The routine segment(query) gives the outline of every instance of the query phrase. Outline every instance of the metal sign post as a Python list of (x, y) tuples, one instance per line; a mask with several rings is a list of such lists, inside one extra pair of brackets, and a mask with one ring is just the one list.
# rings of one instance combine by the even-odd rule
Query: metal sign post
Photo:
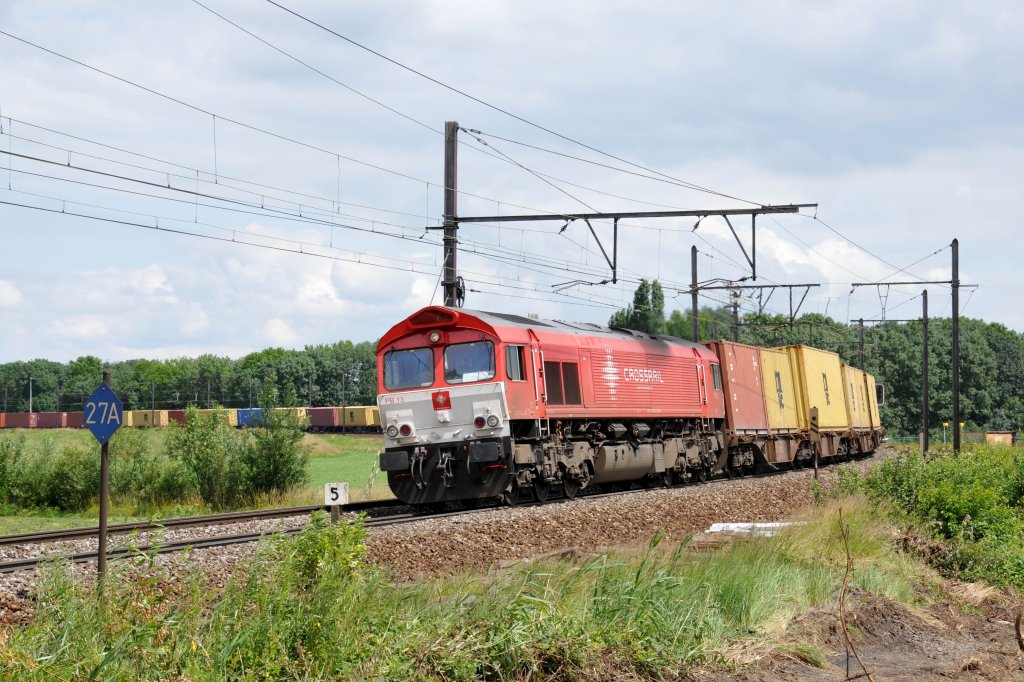
[(98, 583), (101, 587), (106, 570), (107, 523), (109, 488), (109, 440), (123, 422), (123, 406), (121, 401), (111, 390), (111, 374), (107, 370), (103, 374), (103, 382), (84, 403), (84, 424), (90, 431), (101, 445), (99, 530), (98, 539)]

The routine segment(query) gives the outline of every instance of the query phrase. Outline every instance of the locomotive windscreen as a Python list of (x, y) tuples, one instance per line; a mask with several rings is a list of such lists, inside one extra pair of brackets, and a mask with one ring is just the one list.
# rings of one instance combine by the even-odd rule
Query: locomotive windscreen
[(433, 350), (429, 348), (416, 348), (414, 349), (390, 351), (384, 355), (384, 385), (386, 390), (397, 390), (427, 387), (433, 385), (434, 381)]
[(445, 348), (444, 355), (445, 379), (449, 384), (453, 384), (487, 380), (493, 378), (495, 374), (494, 345), (489, 341), (477, 341), (468, 343), (452, 344)]

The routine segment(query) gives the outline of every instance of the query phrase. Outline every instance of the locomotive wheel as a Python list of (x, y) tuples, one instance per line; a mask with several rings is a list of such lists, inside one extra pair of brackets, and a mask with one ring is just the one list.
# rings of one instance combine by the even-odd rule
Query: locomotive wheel
[(660, 476), (661, 483), (664, 487), (669, 488), (673, 486), (674, 482), (674, 473), (672, 469), (666, 469)]
[(549, 483), (544, 478), (536, 478), (533, 483), (533, 490), (534, 496), (537, 502), (542, 503), (546, 502), (549, 493), (550, 487)]
[(518, 485), (514, 481), (511, 485), (500, 497), (500, 501), (508, 507), (515, 507), (518, 502), (520, 493)]
[(563, 493), (566, 499), (574, 499), (581, 489), (581, 483), (575, 479), (567, 477), (562, 479)]

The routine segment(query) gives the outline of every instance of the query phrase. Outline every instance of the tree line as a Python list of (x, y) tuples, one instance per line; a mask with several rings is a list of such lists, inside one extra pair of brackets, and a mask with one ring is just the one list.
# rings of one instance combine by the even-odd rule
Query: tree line
[[(999, 324), (971, 318), (960, 318), (961, 369), (961, 418), (966, 430), (1019, 431), (1024, 427), (1024, 335)], [(920, 430), (922, 411), (922, 323), (868, 322), (864, 325), (863, 368), (886, 386), (886, 404), (880, 408), (883, 424), (892, 435), (917, 434)], [(844, 363), (861, 368), (860, 324), (856, 321), (849, 325), (816, 313), (805, 313), (791, 322), (786, 316), (748, 312), (734, 318), (731, 306), (701, 307), (698, 312), (699, 337), (702, 342), (717, 338), (735, 339), (742, 343), (766, 347), (803, 344), (838, 353)], [(675, 310), (666, 318), (661, 284), (642, 280), (629, 307), (611, 314), (609, 325), (692, 340), (691, 315)], [(941, 435), (943, 422), (952, 422), (952, 326), (950, 318), (929, 318), (929, 430)]]
[[(140, 359), (106, 363), (94, 356), (84, 356), (67, 363), (38, 360), (0, 364), (0, 387), (3, 412), (24, 412), (29, 410), (29, 381), (32, 377), (33, 411), (56, 411), (77, 411), (98, 383), (104, 368), (111, 370), (115, 390), (129, 409), (168, 409), (200, 406), (250, 407), (269, 381), (287, 403), (316, 406), (375, 404), (377, 391), (374, 343), (341, 341), (297, 350), (270, 348), (235, 359), (212, 355), (164, 360)], [(967, 430), (1021, 430), (1024, 425), (1024, 336), (1001, 325), (970, 318), (961, 318), (961, 412)], [(922, 323), (888, 323), (864, 325), (864, 368), (886, 386), (887, 402), (881, 409), (884, 426), (893, 434), (917, 434), (921, 420)], [(698, 315), (699, 339), (732, 338), (734, 321), (739, 342), (768, 347), (802, 343), (838, 353), (846, 364), (861, 367), (858, 324), (848, 325), (817, 313), (806, 313), (791, 322), (785, 316), (745, 313), (734, 320), (730, 306), (700, 308)], [(661, 284), (642, 280), (631, 305), (612, 314), (609, 325), (691, 339), (691, 317), (675, 309), (666, 317)], [(930, 428), (941, 434), (942, 423), (951, 420), (951, 319), (930, 319)]]
[(274, 388), (286, 403), (312, 406), (375, 405), (377, 393), (375, 343), (340, 341), (334, 344), (308, 346), (302, 350), (266, 349), (235, 359), (208, 354), (197, 357), (162, 360), (137, 359), (106, 363), (96, 356), (83, 356), (66, 363), (38, 360), (0, 364), (0, 397), (3, 412), (28, 412), (31, 392), (32, 411), (80, 411), (86, 397), (98, 386), (104, 369), (111, 371), (114, 389), (127, 409), (182, 409), (189, 405), (235, 407), (258, 406), (260, 393)]

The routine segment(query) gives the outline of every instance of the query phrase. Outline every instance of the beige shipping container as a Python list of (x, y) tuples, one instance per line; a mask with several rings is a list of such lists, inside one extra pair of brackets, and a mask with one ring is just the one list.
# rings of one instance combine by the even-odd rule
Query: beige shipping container
[(133, 411), (124, 410), (122, 413), (122, 417), (123, 421), (122, 426), (125, 427), (134, 427), (133, 416)]
[(870, 374), (864, 371), (864, 380), (865, 392), (869, 409), (868, 414), (871, 428), (876, 429), (881, 428), (881, 424), (878, 404), (877, 399), (877, 391), (875, 378)]
[(164, 427), (168, 425), (168, 410), (131, 410), (132, 420), (132, 426), (141, 428)]
[(221, 409), (203, 409), (197, 410), (198, 413), (203, 414), (210, 414), (217, 413), (223, 416), (223, 417), (230, 426), (234, 427), (238, 427), (237, 414), (237, 409), (231, 409), (223, 408)]
[(301, 419), (307, 419), (306, 408), (296, 407), (298, 408), (274, 408), (274, 413), (285, 413), (289, 412), (295, 416)]
[(870, 412), (870, 407), (867, 400), (866, 391), (865, 372), (857, 368), (842, 364), (842, 371), (844, 378), (844, 390), (847, 407), (848, 419), (851, 427), (856, 430), (871, 429)]
[(809, 428), (810, 410), (816, 407), (818, 411), (818, 426), (820, 431), (845, 431), (849, 429), (849, 418), (847, 412), (842, 368), (838, 354), (801, 345), (783, 347), (790, 356), (800, 396), (800, 418), (802, 428)]
[(786, 351), (762, 348), (760, 353), (762, 380), (769, 432), (776, 433), (800, 430), (802, 423), (806, 424), (806, 416), (801, 421), (799, 393), (794, 375), (790, 356)]

